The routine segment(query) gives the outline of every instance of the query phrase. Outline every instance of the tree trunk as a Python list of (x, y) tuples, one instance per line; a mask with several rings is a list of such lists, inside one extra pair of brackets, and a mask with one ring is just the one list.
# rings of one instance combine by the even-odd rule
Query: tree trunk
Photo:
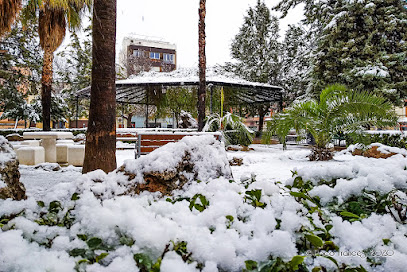
[(50, 121), (51, 123), (51, 95), (52, 91), (53, 69), (53, 52), (48, 47), (44, 49), (43, 63), (42, 76), (41, 80), (42, 82), (42, 91), (41, 95), (42, 95), (41, 99), (42, 107), (43, 131), (51, 131)]
[(106, 172), (110, 172), (116, 168), (116, 125), (115, 121), (116, 111), (115, 65), (116, 20), (116, 0), (95, 0), (93, 10), (93, 36), (92, 57), (93, 61), (92, 68), (91, 98), (89, 116), (89, 122), (86, 139), (85, 158), (83, 168), (83, 174), (97, 169), (101, 169)]
[(129, 113), (128, 115), (127, 122), (127, 128), (132, 128), (132, 124), (131, 120), (133, 116), (133, 113)]
[(308, 157), (310, 161), (323, 161), (332, 160), (333, 158), (333, 149), (326, 148), (322, 148), (316, 146), (312, 148), (311, 153)]
[(200, 0), (199, 15), (199, 78), (198, 101), (198, 131), (202, 131), (203, 127), (204, 127), (205, 111), (206, 84), (206, 62), (205, 47), (206, 43), (205, 36), (205, 27), (206, 5), (206, 0)]
[(179, 126), (179, 113), (175, 113), (174, 116), (175, 114), (175, 118), (176, 128), (180, 127)]

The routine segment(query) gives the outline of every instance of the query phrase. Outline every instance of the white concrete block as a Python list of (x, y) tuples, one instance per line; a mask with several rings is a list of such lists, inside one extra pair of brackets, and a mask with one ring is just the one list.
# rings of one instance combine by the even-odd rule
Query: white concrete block
[(34, 147), (29, 146), (25, 147), (21, 147), (15, 151), (20, 164), (29, 165), (35, 165), (46, 162), (45, 161), (45, 152), (43, 147)]
[(67, 163), (68, 161), (68, 146), (70, 145), (64, 144), (58, 144), (57, 142), (56, 147), (57, 159), (57, 163)]
[(83, 145), (68, 145), (68, 157), (67, 155), (68, 163), (69, 165), (78, 166), (83, 166), (83, 164), (85, 153), (85, 146)]
[(56, 139), (71, 139), (74, 137), (73, 136), (72, 132), (58, 132), (46, 131), (43, 131), (39, 132), (24, 132), (23, 134), (23, 138), (26, 139), (45, 139), (49, 138)]
[(65, 145), (71, 144), (73, 144), (76, 143), (72, 140), (66, 139), (61, 140), (63, 139), (59, 140), (58, 141), (57, 139), (56, 144), (67, 144)]
[(24, 147), (28, 147), (26, 145), (16, 144), (12, 144), (12, 146), (14, 150), (14, 151), (18, 149)]
[(55, 163), (57, 162), (56, 143), (56, 139), (54, 138), (45, 138), (43, 139), (42, 139), (41, 143), (45, 150), (45, 160), (46, 162)]
[(20, 145), (27, 146), (32, 146), (36, 147), (40, 146), (40, 141), (38, 140), (25, 140), (21, 142)]

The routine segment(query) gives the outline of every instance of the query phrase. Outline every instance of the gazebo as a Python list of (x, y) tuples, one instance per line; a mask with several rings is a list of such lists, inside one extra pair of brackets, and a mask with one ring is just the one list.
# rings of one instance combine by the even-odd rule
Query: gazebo
[[(177, 87), (198, 87), (199, 83), (198, 69), (188, 69), (182, 68), (171, 72), (146, 72), (128, 79), (116, 81), (116, 102), (120, 104), (136, 104), (147, 105), (147, 112), (149, 105), (156, 105), (155, 102), (165, 95), (167, 89)], [(278, 103), (281, 110), (282, 106), (283, 88), (263, 83), (252, 82), (239, 78), (232, 73), (226, 72), (222, 69), (218, 68), (207, 68), (206, 82), (210, 95), (210, 110), (212, 113), (212, 96), (214, 87), (226, 87), (229, 91), (233, 92), (233, 101), (228, 101), (229, 104), (238, 105), (245, 105), (271, 103)], [(77, 99), (90, 98), (90, 86), (76, 92)]]

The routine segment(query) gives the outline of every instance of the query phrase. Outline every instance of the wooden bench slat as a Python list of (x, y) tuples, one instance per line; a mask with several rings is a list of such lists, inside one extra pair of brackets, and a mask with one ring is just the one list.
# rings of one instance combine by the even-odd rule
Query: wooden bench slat
[(184, 135), (170, 134), (161, 135), (157, 134), (148, 134), (144, 135), (141, 135), (141, 138), (144, 140), (179, 140), (188, 135)]
[[(141, 141), (137, 141), (136, 148), (137, 149), (136, 154), (136, 158), (149, 153), (162, 146), (168, 143), (175, 142), (176, 142), (187, 136), (191, 136), (196, 134), (172, 134), (169, 133), (165, 134), (138, 134), (138, 139)], [(222, 135), (218, 134), (213, 134), (216, 140), (220, 140)]]
[(116, 137), (116, 141), (136, 141), (139, 139), (136, 137)]
[(141, 146), (140, 151), (142, 153), (149, 153), (158, 148), (159, 148), (158, 146), (152, 147), (147, 147)]
[(156, 140), (158, 141), (150, 140), (143, 140), (143, 137), (141, 141), (141, 146), (162, 146), (166, 144), (176, 142), (175, 140)]
[(130, 133), (124, 133), (126, 134), (121, 133), (117, 133), (116, 136), (119, 137), (133, 137), (137, 136), (137, 133), (132, 133), (134, 134)]

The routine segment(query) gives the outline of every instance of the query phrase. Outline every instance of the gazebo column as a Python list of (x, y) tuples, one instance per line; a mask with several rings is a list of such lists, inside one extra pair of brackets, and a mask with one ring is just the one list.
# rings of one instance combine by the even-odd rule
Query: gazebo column
[(149, 93), (147, 89), (146, 94), (146, 111), (145, 116), (146, 114), (145, 118), (146, 116), (145, 123), (145, 127), (148, 128), (148, 115), (149, 117), (148, 111), (149, 107), (148, 106), (148, 97), (149, 99), (148, 93)]
[(208, 86), (210, 90), (210, 114), (213, 114), (213, 90), (214, 86), (215, 85), (211, 84)]
[(76, 128), (78, 128), (79, 110), (79, 98), (80, 97), (76, 96)]

